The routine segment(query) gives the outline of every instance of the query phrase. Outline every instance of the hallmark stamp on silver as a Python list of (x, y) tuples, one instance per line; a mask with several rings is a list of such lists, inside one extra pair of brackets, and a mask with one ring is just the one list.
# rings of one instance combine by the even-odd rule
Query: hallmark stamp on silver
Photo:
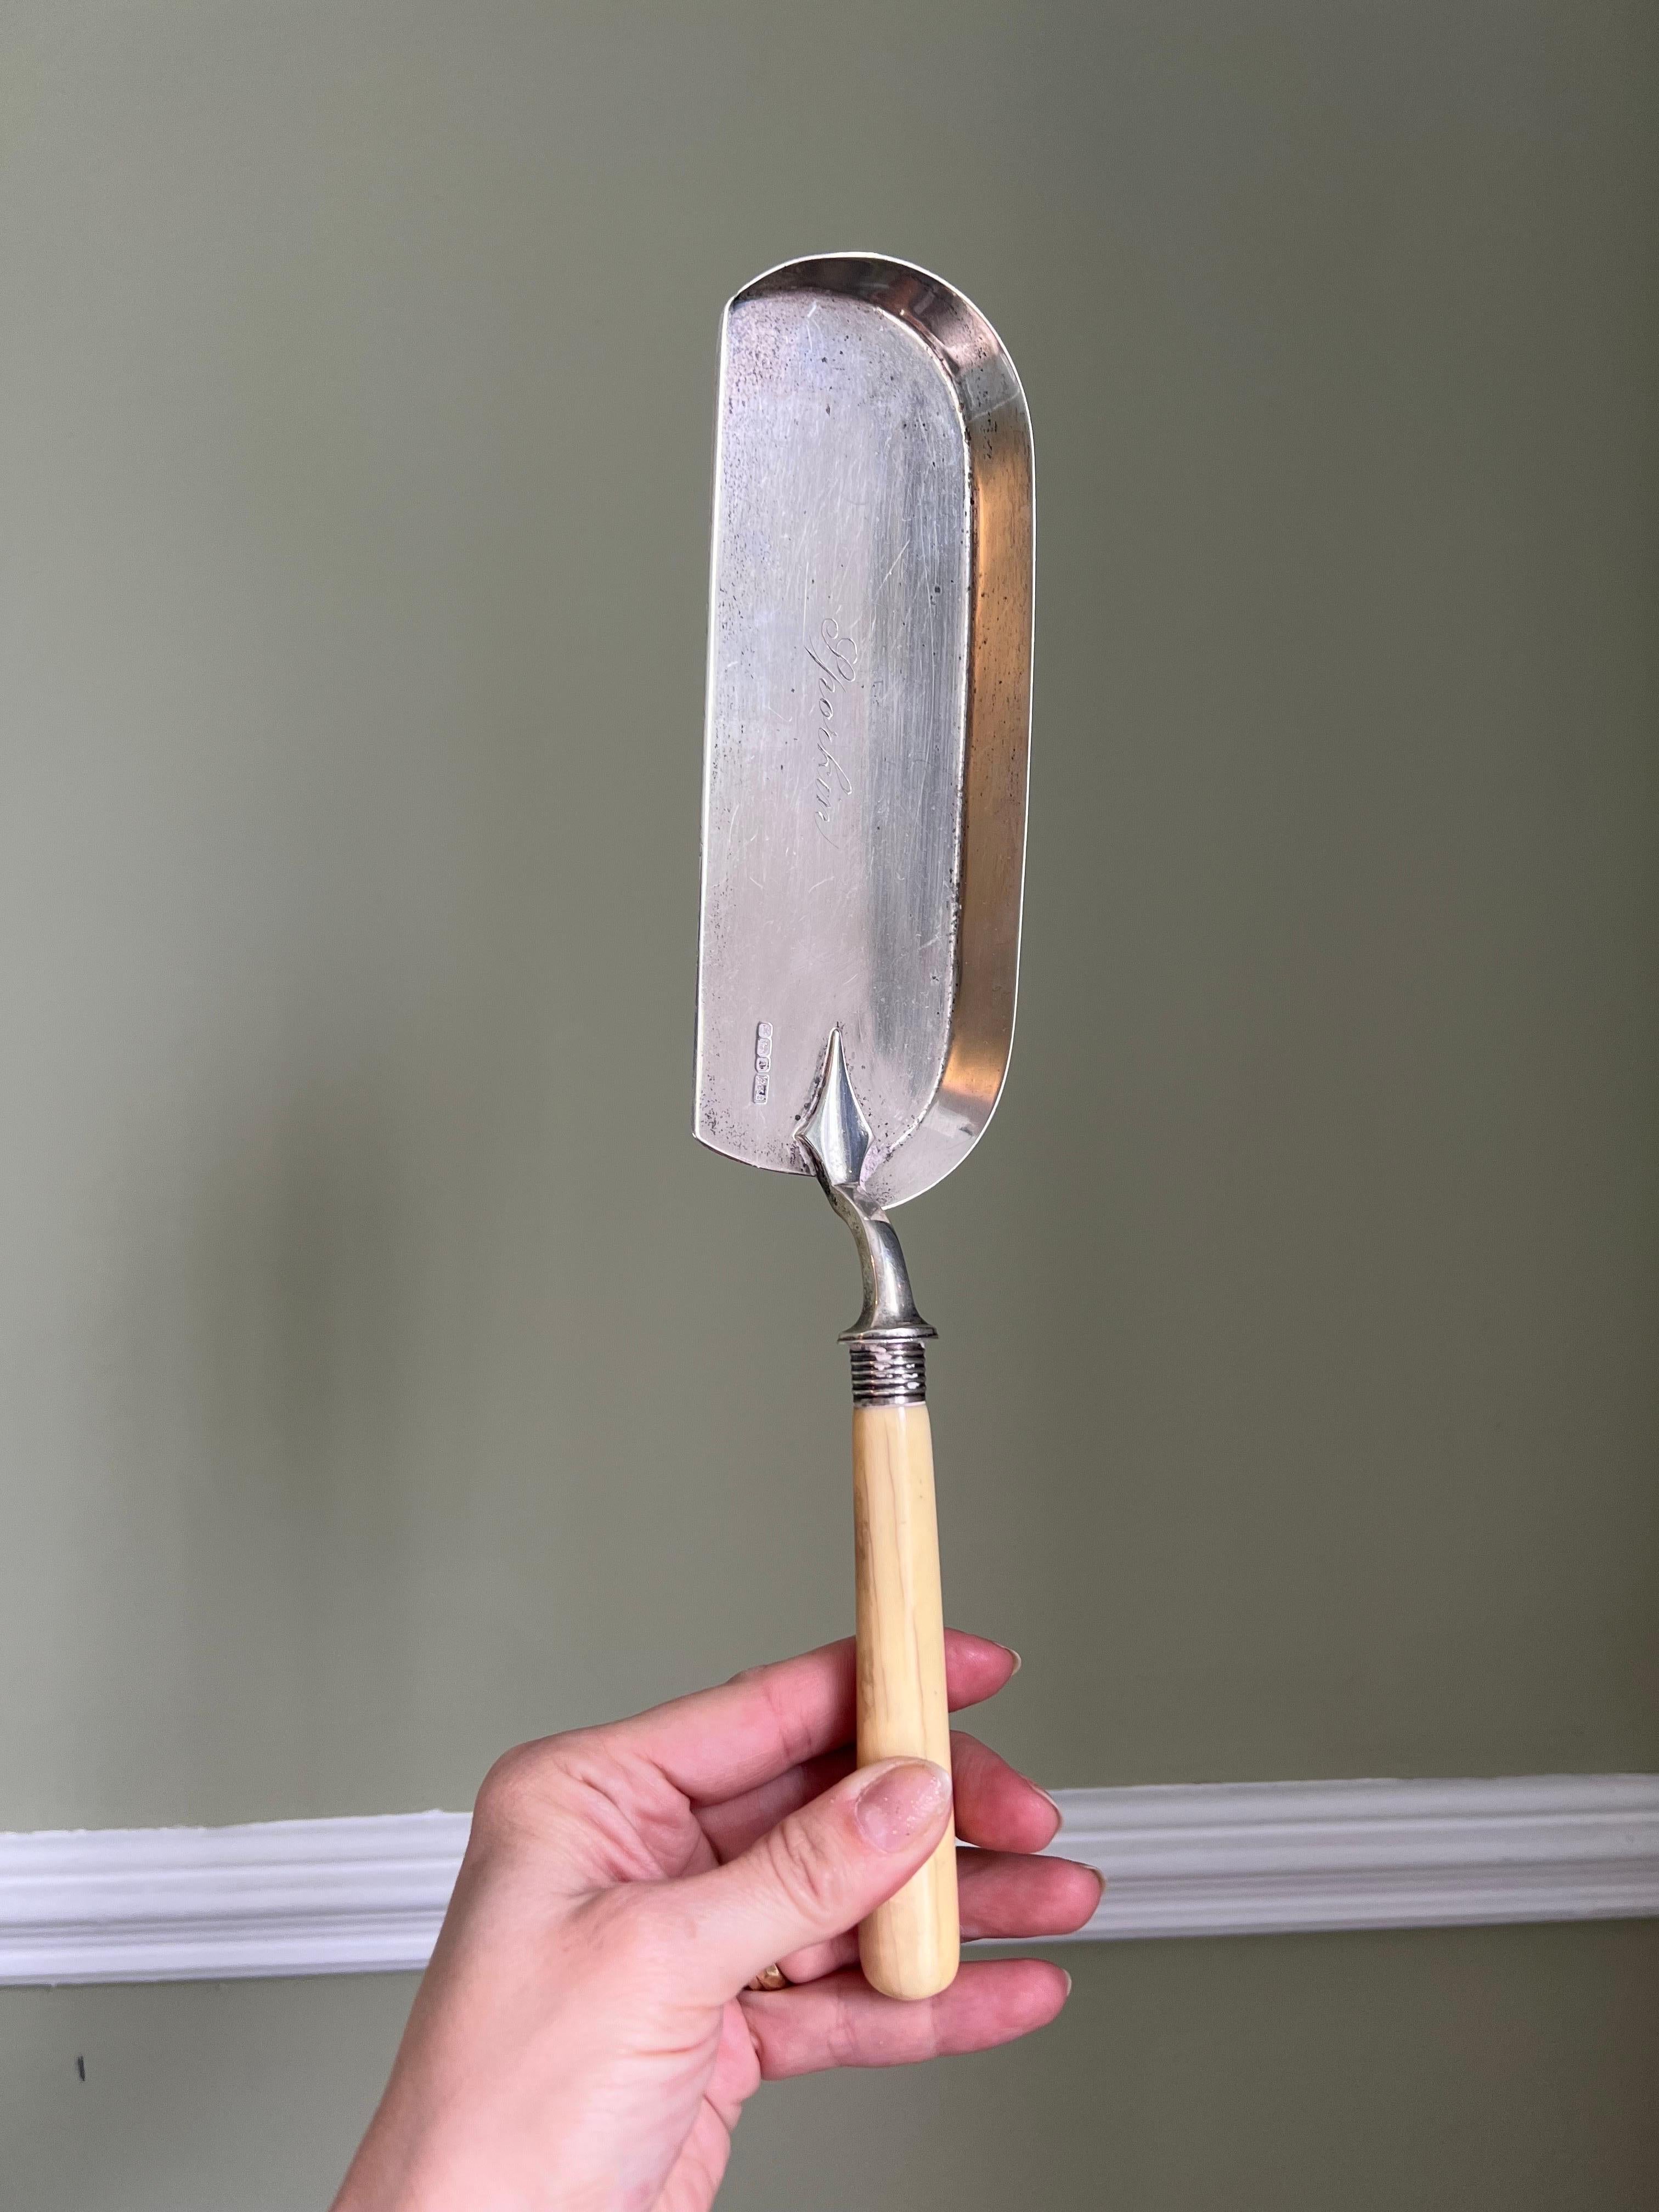
[(755, 1104), (764, 1103), (769, 1096), (773, 1045), (773, 1024), (763, 1020), (757, 1024), (755, 1043), (752, 1098)]

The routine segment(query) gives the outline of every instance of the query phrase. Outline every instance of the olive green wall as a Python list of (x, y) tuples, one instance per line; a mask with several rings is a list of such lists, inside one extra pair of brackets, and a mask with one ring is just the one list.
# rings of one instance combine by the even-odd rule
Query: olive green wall
[[(1657, 1766), (1659, 826), (1653, 726), (1658, 83), (1651, 10), (1609, 0), (1336, 7), (1304, 0), (608, 7), (18, 0), (0, 52), (0, 501), (9, 559), (1, 744), (0, 1826), (142, 1824), (462, 1804), (506, 1741), (653, 1698), (843, 1628), (849, 1603), (842, 1325), (856, 1299), (846, 1240), (811, 1190), (702, 1155), (687, 1134), (704, 574), (716, 314), (738, 283), (793, 252), (866, 243), (939, 267), (996, 319), (1028, 383), (1039, 457), (1039, 635), (1026, 968), (1011, 1087), (981, 1152), (905, 1220), (921, 1303), (944, 1332), (933, 1372), (951, 1612), (1028, 1655), (994, 1733), (1049, 1783)], [(1652, 1931), (1612, 1928), (1090, 1950), (1074, 2013), (1030, 2051), (920, 2078), (792, 2089), (759, 2115), (733, 2203), (986, 2203), (1201, 2205), (1634, 2205), (1654, 2039)], [(8, 1995), (0, 2021), (32, 2208), (314, 2204), (388, 2054), (403, 1984)], [(853, 2114), (890, 2172), (836, 2179)]]
[[(720, 2212), (1650, 2212), (1659, 2154), (1652, 2083), (1659, 2029), (1659, 1922), (1620, 1925), (1071, 1947), (1077, 1984), (1063, 2021), (1024, 2045), (927, 2070), (810, 2079), (765, 2090), (744, 2118)], [(322, 2212), (383, 2081), (413, 1984), (407, 1977), (112, 1990), (0, 1991), (0, 2134), (18, 2212)]]

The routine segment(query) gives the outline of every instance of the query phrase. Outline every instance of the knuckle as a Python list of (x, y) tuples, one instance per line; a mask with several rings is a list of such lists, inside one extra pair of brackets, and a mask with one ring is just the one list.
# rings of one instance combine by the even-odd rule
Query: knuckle
[(844, 1869), (830, 1838), (816, 1823), (789, 1818), (771, 1832), (770, 1849), (774, 1871), (781, 1888), (793, 1903), (808, 1911), (815, 1919), (833, 1916), (841, 1904), (845, 1888)]
[(473, 1833), (486, 1841), (534, 1826), (547, 1810), (570, 1758), (571, 1738), (556, 1736), (521, 1743), (501, 1754), (489, 1768), (477, 1793), (473, 1814)]
[(473, 1817), (474, 1831), (488, 1833), (517, 1823), (536, 1764), (535, 1747), (521, 1744), (498, 1756), (486, 1774), (476, 1797)]
[(844, 1986), (836, 1989), (826, 2030), (826, 2044), (831, 2064), (838, 2069), (857, 2064), (860, 2057), (857, 2033), (848, 1990)]

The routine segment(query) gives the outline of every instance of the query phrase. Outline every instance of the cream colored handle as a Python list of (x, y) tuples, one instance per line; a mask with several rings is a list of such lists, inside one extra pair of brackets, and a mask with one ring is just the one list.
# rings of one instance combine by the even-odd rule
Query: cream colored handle
[[(951, 1771), (942, 1607), (930, 1425), (927, 1405), (855, 1407), (854, 1413), (854, 1519), (857, 1583), (857, 1753), (860, 1765), (895, 1756), (922, 1757)], [(860, 1958), (866, 1977), (877, 1990), (897, 1998), (923, 1998), (947, 1988), (958, 1971), (959, 1942), (955, 1837), (952, 1825), (925, 1865), (900, 1892), (860, 1924)]]

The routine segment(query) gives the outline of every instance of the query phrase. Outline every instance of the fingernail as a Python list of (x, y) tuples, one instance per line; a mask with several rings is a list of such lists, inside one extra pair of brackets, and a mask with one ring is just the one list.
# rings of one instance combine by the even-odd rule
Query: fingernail
[(1069, 1971), (1061, 1969), (1065, 1975), (1066, 1987), (1066, 1995), (1068, 1998), (1073, 1985), (1073, 1977)]
[(1008, 1650), (1013, 1661), (1012, 1674), (1017, 1674), (1020, 1670), (1023, 1662), (1020, 1653), (1012, 1647), (1004, 1646), (1005, 1650)]
[(878, 1851), (890, 1854), (903, 1849), (920, 1832), (935, 1824), (951, 1794), (951, 1778), (940, 1766), (918, 1759), (892, 1767), (868, 1784), (854, 1802), (854, 1821), (868, 1842)]
[(1064, 1811), (1059, 1802), (1051, 1793), (1042, 1790), (1037, 1785), (1032, 1785), (1039, 1788), (1039, 1794), (1042, 1795), (1054, 1808), (1058, 1821), (1063, 1826), (1064, 1820)]

